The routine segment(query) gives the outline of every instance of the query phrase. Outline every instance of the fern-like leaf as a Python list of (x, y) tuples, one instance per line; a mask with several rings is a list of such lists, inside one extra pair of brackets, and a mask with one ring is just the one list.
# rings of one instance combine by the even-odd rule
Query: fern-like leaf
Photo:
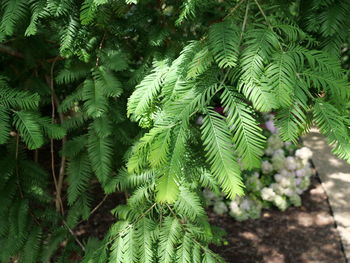
[(182, 126), (175, 129), (171, 152), (170, 153), (169, 161), (165, 165), (162, 176), (158, 180), (156, 188), (157, 194), (157, 202), (162, 203), (174, 203), (177, 198), (179, 191), (178, 181), (181, 174), (182, 162), (183, 155), (185, 151), (185, 147), (187, 136), (185, 127)]
[(229, 130), (225, 121), (218, 113), (210, 109), (205, 117), (203, 125), (201, 126), (202, 134), (202, 139), (205, 146), (206, 155), (207, 159), (211, 166), (211, 171), (215, 176), (223, 190), (229, 198), (233, 199), (237, 195), (243, 195), (243, 185), (240, 173), (240, 169), (234, 157), (234, 152)]
[(128, 104), (128, 115), (133, 116), (136, 120), (140, 119), (141, 115), (148, 111), (152, 103), (156, 97), (159, 93), (164, 79), (164, 74), (168, 71), (168, 66), (166, 65), (166, 61), (160, 61), (162, 62), (155, 63), (155, 67), (151, 74), (145, 77), (143, 81), (138, 85), (137, 85), (136, 89), (133, 93), (129, 99)]
[(180, 192), (177, 200), (174, 206), (175, 211), (181, 216), (191, 218), (189, 219), (194, 220), (205, 215), (205, 210), (204, 212), (203, 206), (197, 194), (192, 191), (191, 191), (185, 187), (181, 186), (180, 188)]
[(10, 128), (11, 130), (10, 121), (10, 116), (8, 111), (5, 107), (1, 106), (0, 107), (0, 144), (5, 144), (8, 139), (10, 135)]
[(180, 237), (182, 233), (180, 224), (177, 218), (170, 217), (166, 217), (163, 224), (161, 227), (160, 235), (159, 250), (160, 262), (169, 263), (173, 262), (174, 259), (176, 254), (175, 248)]
[(41, 128), (38, 122), (38, 119), (36, 115), (30, 112), (24, 111), (18, 111), (14, 113), (14, 124), (17, 130), (18, 130), (22, 140), (25, 142), (29, 149), (35, 149), (41, 147), (44, 142), (44, 139), (42, 133)]
[(333, 152), (341, 158), (345, 159), (346, 161), (350, 163), (350, 133), (349, 128), (345, 124), (345, 119), (335, 107), (331, 104), (326, 102), (321, 99), (318, 99), (314, 107), (314, 117), (315, 121), (321, 132), (328, 138), (329, 142), (333, 147)]
[(92, 130), (89, 131), (88, 146), (88, 152), (92, 167), (96, 175), (102, 184), (106, 182), (111, 173), (112, 169), (112, 163), (113, 151), (112, 147), (113, 143), (109, 137), (100, 137)]
[(14, 32), (15, 28), (17, 22), (25, 17), (27, 12), (27, 1), (25, 0), (4, 0), (6, 1), (2, 1), (2, 7), (4, 7), (4, 11), (2, 17), (0, 29), (3, 32), (7, 35), (11, 36)]
[(253, 112), (250, 107), (241, 100), (230, 90), (226, 88), (223, 92), (221, 97), (227, 117), (227, 121), (230, 128), (233, 134), (233, 141), (236, 148), (238, 152), (242, 159), (242, 163), (244, 167), (248, 169), (260, 166), (260, 159), (263, 154), (264, 150), (265, 142), (265, 138), (262, 134), (262, 130), (259, 126), (257, 121), (252, 116)]
[(90, 161), (86, 153), (82, 153), (77, 156), (73, 159), (69, 161), (67, 168), (68, 180), (69, 183), (68, 188), (68, 202), (71, 206), (75, 202), (81, 193), (86, 191), (91, 177), (91, 170)]
[(292, 96), (294, 92), (294, 87), (297, 83), (296, 78), (296, 72), (297, 70), (294, 58), (290, 56), (287, 52), (280, 53), (275, 54), (271, 63), (267, 66), (266, 71), (267, 78), (269, 81), (269, 83), (273, 88), (275, 95), (278, 99), (279, 105), (281, 107), (289, 107), (292, 101)]
[(84, 107), (88, 115), (94, 117), (99, 117), (101, 116), (107, 111), (108, 107), (108, 103), (107, 99), (103, 94), (103, 92), (101, 88), (97, 86), (95, 82), (92, 80), (88, 79), (84, 81), (83, 94), (83, 99), (85, 100), (84, 105)]
[(236, 66), (237, 62), (239, 47), (240, 38), (239, 35), (239, 30), (232, 21), (226, 20), (223, 22), (217, 23), (211, 26), (209, 30), (209, 40), (211, 51), (213, 54), (215, 60), (220, 68), (232, 67)]
[(181, 243), (177, 250), (176, 261), (178, 263), (191, 263), (192, 261), (192, 247), (193, 243), (189, 234), (187, 233), (186, 232), (182, 239)]

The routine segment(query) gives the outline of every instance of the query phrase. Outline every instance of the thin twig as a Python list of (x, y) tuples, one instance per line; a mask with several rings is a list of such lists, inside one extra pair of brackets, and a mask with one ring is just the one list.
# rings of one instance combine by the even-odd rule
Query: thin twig
[(224, 20), (228, 17), (232, 15), (240, 6), (244, 1), (245, 1), (247, 0), (242, 0), (236, 4), (229, 12), (223, 19)]
[(73, 231), (68, 225), (64, 219), (63, 222), (64, 225), (68, 230), (75, 240), (78, 245), (80, 246), (83, 251), (85, 251), (85, 247), (81, 242)]
[[(105, 39), (106, 35), (106, 33), (104, 33), (104, 34), (99, 45), (98, 52), (100, 52), (103, 46), (103, 43)], [(98, 68), (99, 64), (100, 57), (98, 53), (96, 56), (96, 68), (97, 66)]]
[(19, 148), (19, 135), (17, 132), (16, 137), (16, 150), (15, 154), (16, 166), (16, 170), (17, 182), (19, 190), (20, 195), (23, 200), (24, 197), (20, 181), (19, 172), (18, 162)]
[[(268, 26), (270, 27), (271, 31), (275, 32), (274, 31), (273, 27), (268, 20), (267, 16), (266, 15), (258, 1), (259, 0), (254, 0), (259, 9), (260, 12), (263, 16)], [(278, 41), (279, 46), (281, 50), (282, 52), (283, 50), (283, 48), (280, 42)]]
[[(66, 165), (66, 156), (62, 155), (60, 164), (59, 173), (57, 187), (57, 197), (59, 198), (62, 208), (62, 214), (64, 214), (64, 211), (61, 196), (64, 178)], [(53, 92), (54, 102), (56, 107), (57, 109), (60, 105), (59, 101), (56, 95), (54, 89)], [(58, 113), (61, 125), (64, 121), (64, 116), (61, 111), (60, 113), (58, 110)], [(65, 135), (62, 139), (62, 148), (64, 147), (67, 140), (67, 138)]]
[(240, 44), (243, 38), (243, 36), (247, 22), (248, 15), (249, 9), (249, 4), (250, 4), (249, 0), (248, 1), (246, 7), (245, 14), (242, 26), (240, 38)]
[(269, 22), (266, 15), (261, 6), (257, 0), (254, 0), (260, 11), (266, 21), (268, 25), (272, 28), (272, 26)]
[[(102, 201), (101, 201), (92, 209), (87, 218), (88, 218), (94, 213), (98, 210), (105, 201), (107, 199), (108, 195), (105, 195)], [(81, 220), (76, 224), (78, 225), (84, 221), (86, 220), (83, 219)]]
[(93, 208), (89, 215), (90, 216), (99, 209), (100, 206), (104, 203), (108, 196), (109, 195), (105, 195), (102, 201), (97, 205), (96, 206), (94, 209)]
[[(64, 210), (62, 201), (60, 195), (61, 191), (59, 188), (55, 170), (55, 159), (54, 146), (54, 142), (52, 138), (50, 140), (51, 164), (51, 168), (56, 192), (56, 196), (55, 201), (56, 211), (61, 211), (62, 216), (64, 214)], [(56, 112), (55, 103), (54, 82), (53, 73), (55, 64), (57, 60), (58, 59), (54, 60), (51, 66), (49, 83), (51, 92), (51, 104), (52, 110), (51, 119), (52, 123), (55, 123), (55, 110)]]
[[(135, 220), (133, 221), (135, 222), (131, 222), (127, 228), (120, 232), (116, 235), (111, 238), (110, 239), (106, 244), (106, 245), (110, 244), (110, 243), (121, 235), (127, 230), (129, 230), (127, 229), (131, 227), (129, 226), (135, 225), (137, 223), (153, 209), (157, 204), (158, 203), (152, 203), (154, 204), (150, 207), (144, 212)], [(99, 249), (101, 249), (100, 247)]]

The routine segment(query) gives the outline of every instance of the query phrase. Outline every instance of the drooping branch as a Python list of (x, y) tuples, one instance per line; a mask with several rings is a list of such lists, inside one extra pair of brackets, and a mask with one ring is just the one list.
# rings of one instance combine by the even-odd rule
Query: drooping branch
[(0, 51), (1, 53), (5, 53), (12, 56), (20, 58), (24, 58), (24, 55), (20, 52), (12, 48), (2, 44), (0, 44)]

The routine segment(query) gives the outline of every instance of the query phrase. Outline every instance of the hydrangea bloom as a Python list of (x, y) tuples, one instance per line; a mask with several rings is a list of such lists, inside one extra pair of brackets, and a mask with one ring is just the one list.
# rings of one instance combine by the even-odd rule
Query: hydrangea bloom
[(272, 164), (268, 161), (263, 161), (261, 165), (261, 169), (263, 174), (268, 174), (272, 172), (273, 171), (273, 167)]
[(297, 164), (295, 158), (291, 156), (288, 156), (285, 160), (285, 167), (289, 170), (291, 171), (296, 170), (297, 166)]
[(244, 197), (244, 198), (233, 201), (232, 200), (229, 206), (230, 208), (230, 215), (234, 217), (236, 220), (241, 221), (251, 218), (251, 219), (255, 219), (260, 217), (262, 206), (260, 202), (249, 197)]
[(254, 174), (248, 177), (245, 183), (245, 185), (248, 191), (259, 191), (261, 190), (263, 186), (259, 178), (259, 173), (255, 172)]
[(269, 187), (266, 187), (261, 190), (261, 196), (263, 200), (269, 201), (273, 201), (276, 195), (276, 194), (273, 189)]
[(261, 165), (261, 169), (251, 172), (243, 171), (243, 176), (247, 194), (243, 197), (237, 198), (233, 201), (228, 202), (224, 201), (223, 197), (219, 197), (212, 193), (208, 190), (204, 190), (203, 194), (209, 206), (213, 206), (214, 213), (222, 214), (227, 212), (237, 220), (241, 221), (248, 219), (259, 218), (261, 213), (261, 209), (274, 206), (283, 211), (292, 205), (297, 206), (301, 206), (301, 194), (308, 189), (313, 172), (308, 159), (312, 157), (312, 152), (306, 147), (298, 149), (292, 144), (288, 142), (283, 143), (279, 136), (278, 131), (274, 126), (271, 115), (268, 120), (265, 124), (266, 128), (272, 133), (267, 141), (267, 147), (265, 150), (264, 160)]
[(273, 133), (273, 134), (277, 132), (277, 129), (274, 124), (273, 120), (269, 120), (265, 122), (265, 126), (267, 129), (268, 130), (272, 133)]
[(295, 152), (295, 156), (302, 160), (303, 163), (306, 164), (310, 158), (311, 158), (313, 154), (311, 150), (310, 149), (306, 147), (303, 147), (299, 149)]
[(276, 206), (282, 211), (284, 211), (288, 208), (288, 204), (286, 200), (286, 199), (279, 195), (276, 195), (273, 201)]
[(215, 203), (213, 207), (214, 212), (219, 215), (225, 214), (228, 210), (227, 206), (226, 205), (223, 201), (219, 201)]
[(283, 147), (283, 143), (278, 134), (275, 134), (271, 135), (271, 137), (269, 137), (267, 142), (268, 146), (269, 147), (275, 150), (279, 149)]
[(284, 168), (285, 162), (285, 156), (280, 154), (279, 152), (275, 152), (272, 157), (271, 162), (272, 160), (272, 165), (274, 169), (275, 170), (279, 170), (283, 168)]

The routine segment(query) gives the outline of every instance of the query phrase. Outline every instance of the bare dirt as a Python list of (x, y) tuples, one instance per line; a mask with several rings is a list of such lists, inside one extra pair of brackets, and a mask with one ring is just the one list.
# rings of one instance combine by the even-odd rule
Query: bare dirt
[(222, 227), (227, 233), (226, 239), (229, 244), (218, 247), (213, 247), (214, 251), (220, 254), (227, 262), (242, 263), (346, 263), (340, 240), (326, 195), (317, 177), (312, 179), (312, 184), (309, 190), (304, 193), (302, 197), (303, 203), (302, 207), (292, 207), (283, 212), (276, 210), (269, 210), (263, 211), (261, 219), (255, 220), (249, 220), (241, 222), (236, 221), (228, 215), (219, 216), (209, 212), (211, 224)]

